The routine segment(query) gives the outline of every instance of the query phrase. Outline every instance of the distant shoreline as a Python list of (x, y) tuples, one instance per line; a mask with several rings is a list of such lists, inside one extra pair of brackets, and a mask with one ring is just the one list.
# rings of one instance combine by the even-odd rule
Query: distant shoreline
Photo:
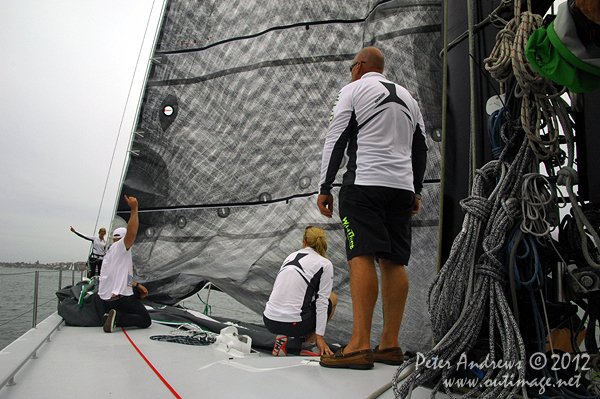
[(0, 267), (9, 268), (24, 268), (31, 269), (29, 268), (40, 269), (61, 270), (61, 269), (65, 270), (70, 269), (73, 265), (75, 270), (85, 270), (86, 266), (86, 261), (78, 261), (76, 262), (60, 262), (45, 264), (37, 262), (36, 263), (22, 262), (0, 262)]

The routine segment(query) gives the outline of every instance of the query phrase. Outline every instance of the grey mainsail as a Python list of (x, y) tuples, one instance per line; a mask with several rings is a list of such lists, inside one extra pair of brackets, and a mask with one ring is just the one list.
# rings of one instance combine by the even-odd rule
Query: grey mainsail
[[(319, 214), (315, 203), (322, 148), (331, 109), (339, 89), (349, 82), (348, 65), (363, 46), (378, 46), (386, 56), (385, 76), (405, 86), (419, 102), (424, 117), (430, 151), (420, 213), (414, 218), (412, 258), (407, 268), (410, 281), (410, 291), (401, 334), (402, 348), (415, 351), (430, 348), (432, 335), (426, 304), (428, 289), (436, 274), (440, 190), (441, 148), (434, 132), (441, 127), (442, 72), (440, 59), (442, 2), (438, 1), (347, 1), (301, 0), (286, 2), (172, 0), (168, 1), (140, 111), (130, 159), (121, 194), (136, 196), (140, 204), (140, 227), (134, 250), (135, 279), (148, 287), (154, 300), (172, 304), (193, 293), (203, 281), (209, 281), (257, 313), (262, 313), (281, 262), (290, 253), (301, 247), (302, 230), (309, 225), (322, 227), (328, 235), (328, 256), (335, 266), (334, 289), (340, 300), (325, 337), (335, 342), (347, 342), (352, 331), (352, 309), (342, 226), (337, 218), (328, 219)], [(379, 335), (383, 321), (380, 302), (374, 317), (374, 338)], [(116, 216), (128, 218), (127, 206), (121, 199)], [(341, 183), (342, 168), (335, 182)]]

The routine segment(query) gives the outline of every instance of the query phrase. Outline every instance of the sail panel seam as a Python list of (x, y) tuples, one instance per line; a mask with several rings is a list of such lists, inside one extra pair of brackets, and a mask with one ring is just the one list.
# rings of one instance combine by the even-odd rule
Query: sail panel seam
[[(367, 14), (365, 18), (352, 19), (348, 20), (344, 19), (339, 19), (316, 21), (308, 21), (291, 24), (272, 27), (253, 34), (235, 37), (216, 42), (207, 46), (190, 49), (186, 49), (163, 51), (158, 51), (154, 53), (157, 55), (169, 55), (182, 54), (203, 51), (221, 45), (236, 41), (251, 39), (264, 35), (271, 32), (296, 28), (301, 27), (306, 27), (322, 25), (347, 24), (363, 23), (367, 21), (379, 7), (396, 1), (398, 0), (383, 0), (372, 8)], [(440, 0), (433, 0), (431, 1), (421, 1), (403, 2), (397, 5), (398, 8), (405, 8), (418, 6), (422, 7), (433, 6), (441, 6)]]

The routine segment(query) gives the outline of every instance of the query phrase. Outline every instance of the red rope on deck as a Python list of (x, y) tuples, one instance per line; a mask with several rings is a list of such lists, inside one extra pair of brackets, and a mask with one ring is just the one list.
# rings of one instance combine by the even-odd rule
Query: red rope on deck
[(140, 355), (146, 362), (159, 378), (173, 394), (176, 398), (181, 399), (182, 399), (177, 393), (170, 385), (155, 368), (134, 343), (129, 336), (121, 326), (121, 328), (125, 335), (130, 342), (136, 350)]

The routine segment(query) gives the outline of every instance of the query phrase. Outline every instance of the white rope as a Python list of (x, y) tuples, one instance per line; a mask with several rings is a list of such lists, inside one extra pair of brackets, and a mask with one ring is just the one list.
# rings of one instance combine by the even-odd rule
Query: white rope
[[(497, 42), (490, 56), (484, 60), (486, 70), (500, 83), (502, 92), (506, 91), (504, 85), (513, 75), (516, 79), (515, 96), (522, 99), (521, 106), (521, 126), (526, 133), (532, 150), (538, 159), (545, 160), (559, 154), (559, 121), (567, 140), (568, 154), (568, 165), (559, 172), (558, 184), (566, 185), (581, 239), (585, 259), (591, 266), (600, 267), (589, 254), (585, 226), (592, 237), (596, 247), (600, 247), (600, 239), (597, 232), (588, 220), (581, 209), (573, 190), (573, 185), (577, 184), (577, 174), (573, 167), (574, 162), (573, 127), (566, 110), (567, 106), (560, 97), (567, 89), (557, 90), (553, 82), (537, 73), (531, 66), (525, 56), (525, 49), (529, 38), (534, 31), (542, 26), (542, 16), (531, 13), (531, 0), (527, 2), (528, 11), (520, 11), (520, 0), (514, 0), (515, 15), (497, 35)], [(542, 129), (546, 131), (546, 138), (542, 138)]]
[[(515, 97), (522, 98), (521, 109), (521, 124), (528, 137), (532, 149), (538, 159), (544, 160), (559, 154), (559, 144), (558, 140), (559, 132), (556, 113), (552, 100), (564, 93), (566, 89), (558, 91), (553, 82), (537, 73), (531, 66), (525, 55), (525, 49), (529, 38), (533, 32), (542, 26), (543, 20), (541, 16), (531, 12), (531, 0), (528, 1), (528, 10), (521, 13), (519, 0), (515, 0), (515, 15), (497, 35), (496, 44), (489, 57), (484, 60), (486, 70), (500, 83), (502, 94), (506, 89), (504, 84), (514, 76), (517, 82), (515, 89)], [(542, 138), (542, 128), (546, 129), (547, 138)]]
[(503, 94), (505, 91), (504, 83), (508, 81), (513, 75), (511, 64), (512, 43), (514, 42), (518, 25), (518, 19), (514, 18), (508, 22), (504, 28), (500, 30), (496, 36), (496, 43), (489, 57), (484, 59), (485, 68), (491, 75), (494, 79), (500, 83), (501, 91)]
[(572, 168), (568, 167), (564, 167), (559, 171), (559, 175), (565, 176), (565, 183), (575, 219), (582, 242), (582, 249), (584, 257), (590, 266), (600, 269), (600, 264), (596, 263), (589, 253), (588, 244), (588, 238), (584, 226), (592, 236), (596, 248), (600, 248), (600, 237), (597, 230), (589, 221), (583, 212), (578, 202), (573, 190), (573, 185), (577, 183), (577, 172)]
[(523, 176), (523, 182), (521, 186), (521, 201), (523, 220), (520, 228), (523, 233), (528, 233), (538, 237), (543, 237), (550, 233), (552, 227), (548, 220), (548, 214), (556, 208), (556, 195), (554, 186), (549, 182), (545, 176), (537, 173), (530, 173)]

